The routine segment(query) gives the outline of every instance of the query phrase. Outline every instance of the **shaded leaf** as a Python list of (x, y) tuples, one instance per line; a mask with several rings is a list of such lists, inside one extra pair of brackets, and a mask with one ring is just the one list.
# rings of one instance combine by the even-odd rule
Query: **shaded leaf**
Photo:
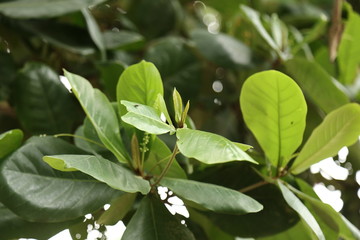
[(132, 240), (136, 239), (147, 240), (195, 240), (194, 236), (186, 226), (180, 223), (180, 220), (175, 217), (168, 211), (163, 203), (155, 196), (149, 195), (142, 200), (138, 209), (127, 226), (127, 227), (121, 240)]
[(104, 91), (108, 97), (112, 100), (116, 101), (116, 87), (119, 80), (120, 75), (121, 75), (125, 68), (124, 64), (118, 61), (108, 61), (106, 62), (100, 62), (97, 66), (97, 67), (100, 71), (101, 75), (101, 82), (104, 88)]
[(245, 82), (241, 90), (240, 101), (241, 108), (245, 122), (255, 136), (260, 145), (264, 151), (267, 157), (274, 166), (285, 166), (289, 160), (289, 158), (302, 142), (303, 134), (305, 129), (307, 106), (301, 90), (291, 78), (279, 72), (271, 70), (257, 73), (249, 77)]
[(2, 76), (2, 78), (0, 82), (0, 101), (5, 100), (7, 100), (10, 94), (11, 90), (11, 85), (13, 82), (15, 78), (16, 74), (16, 67), (14, 61), (11, 56), (10, 54), (1, 51), (0, 54), (0, 65), (2, 66), (0, 69), (0, 76)]
[(181, 153), (190, 158), (194, 158), (204, 163), (209, 164), (213, 164), (226, 162), (233, 161), (248, 161), (253, 163), (257, 163), (235, 143), (219, 135), (202, 131), (182, 128), (184, 129), (178, 129), (176, 133), (177, 139), (178, 137), (177, 145)]
[(4, 133), (0, 134), (0, 159), (4, 157), (10, 153), (15, 150), (20, 146), (23, 139), (23, 132), (19, 129), (13, 129), (15, 130), (10, 130)]
[(326, 116), (324, 120), (313, 132), (307, 141), (292, 165), (291, 170), (292, 174), (298, 174), (304, 171), (315, 163), (329, 157), (335, 156), (342, 147), (351, 145), (356, 142), (360, 134), (360, 106), (355, 103), (349, 103), (333, 111)]
[(88, 176), (79, 172), (65, 173), (54, 170), (41, 160), (44, 155), (59, 154), (83, 154), (83, 152), (72, 145), (62, 140), (51, 137), (33, 137), (6, 159), (3, 162), (0, 168), (0, 201), (16, 214), (29, 221), (52, 222), (59, 222), (77, 218), (101, 208), (113, 198), (122, 192), (116, 191)]
[(65, 74), (71, 85), (72, 91), (75, 95), (79, 101), (88, 118), (89, 118), (97, 133), (100, 139), (107, 148), (116, 156), (118, 160), (122, 162), (126, 162), (128, 158), (128, 154), (124, 148), (122, 140), (120, 136), (120, 129), (118, 123), (118, 118), (111, 104), (104, 94), (97, 89), (94, 89), (89, 82), (85, 79), (77, 75), (68, 72), (64, 70)]
[(232, 214), (244, 214), (254, 212), (258, 212), (262, 210), (263, 206), (255, 200), (248, 196), (237, 191), (224, 187), (211, 184), (188, 180), (167, 178), (163, 178), (160, 184), (170, 189), (178, 196), (185, 199), (199, 204), (203, 207), (212, 211), (223, 213)]
[(122, 120), (127, 123), (143, 131), (147, 132), (151, 134), (162, 134), (175, 131), (174, 127), (169, 125), (161, 120), (160, 113), (153, 108), (149, 106), (123, 100), (121, 103), (122, 105), (126, 106), (128, 113), (121, 117)]
[(144, 38), (139, 34), (135, 32), (134, 32), (122, 30), (118, 31), (106, 31), (103, 33), (104, 43), (106, 49), (120, 49), (127, 50), (135, 48), (138, 48), (142, 46), (144, 42)]
[(112, 162), (99, 156), (87, 155), (72, 155), (55, 155), (42, 157), (44, 161), (54, 168), (61, 171), (71, 171), (78, 170), (85, 173), (106, 184), (115, 189), (133, 193), (137, 192), (141, 192), (142, 194), (146, 194), (150, 191), (150, 187), (149, 182), (137, 176), (126, 168), (118, 164)]

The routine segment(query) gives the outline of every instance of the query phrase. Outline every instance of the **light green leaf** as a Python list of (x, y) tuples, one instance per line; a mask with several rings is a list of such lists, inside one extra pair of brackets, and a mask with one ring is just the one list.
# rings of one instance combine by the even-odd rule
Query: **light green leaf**
[(360, 20), (360, 15), (352, 10), (351, 4), (346, 4), (347, 8), (348, 15), (348, 19), (345, 23), (345, 28), (343, 32), (339, 46), (338, 55), (339, 71), (340, 69), (339, 80), (344, 84), (350, 84), (354, 83), (354, 81), (358, 72), (358, 68), (360, 64), (360, 34), (359, 30)]
[(254, 135), (270, 161), (275, 166), (285, 166), (290, 157), (301, 143), (306, 123), (306, 118), (307, 106), (301, 90), (291, 78), (282, 73), (271, 70), (257, 73), (249, 77), (245, 82), (241, 91), (240, 99), (240, 103), (245, 122)]
[(248, 161), (253, 163), (257, 163), (235, 143), (219, 135), (202, 131), (182, 128), (184, 129), (178, 129), (176, 134), (178, 139), (177, 145), (181, 153), (190, 158), (194, 158), (204, 163), (209, 164), (213, 164), (226, 162), (233, 161)]
[(123, 236), (121, 240), (133, 240), (137, 239), (146, 240), (195, 240), (194, 236), (186, 226), (180, 223), (180, 220), (175, 217), (168, 211), (163, 203), (157, 197), (152, 195), (148, 195), (147, 197), (143, 198), (138, 209), (128, 224)]
[(115, 189), (116, 189), (131, 193), (140, 192), (143, 194), (147, 194), (150, 190), (149, 182), (135, 175), (128, 169), (101, 157), (102, 156), (84, 155), (55, 155), (51, 156), (47, 156), (43, 157), (44, 161), (54, 168), (61, 171), (66, 171), (69, 169), (75, 169), (85, 173), (104, 183)]
[(278, 180), (278, 185), (280, 189), (285, 200), (291, 208), (295, 210), (300, 216), (308, 225), (313, 231), (316, 235), (319, 240), (325, 240), (325, 238), (321, 229), (313, 215), (311, 213), (301, 201), (296, 197), (294, 193), (293, 193), (285, 186), (279, 181)]
[(301, 58), (295, 58), (285, 62), (286, 72), (294, 78), (294, 79), (309, 98), (318, 106), (324, 111), (328, 113), (345, 104), (349, 102), (349, 100), (345, 93), (340, 90), (334, 83), (334, 81), (331, 77), (318, 63)]
[(58, 1), (50, 0), (17, 0), (15, 1), (11, 1), (0, 3), (0, 12), (10, 17), (17, 18), (47, 18), (54, 17), (66, 14), (71, 12), (78, 11), (91, 5), (96, 5), (106, 1), (104, 0), (84, 0), (80, 1), (74, 0), (56, 0)]
[(142, 61), (139, 63), (131, 66), (125, 69), (120, 78), (117, 85), (117, 100), (119, 105), (121, 116), (126, 112), (120, 103), (123, 100), (134, 102), (150, 106), (153, 106), (157, 98), (158, 93), (159, 94), (163, 95), (163, 87), (161, 77), (159, 73), (153, 63)]
[(163, 178), (160, 184), (172, 190), (178, 196), (185, 199), (199, 204), (203, 207), (212, 211), (229, 214), (244, 214), (254, 212), (258, 212), (263, 209), (263, 206), (258, 202), (252, 198), (244, 194), (234, 190), (217, 185), (182, 179)]
[(291, 172), (294, 174), (298, 174), (304, 171), (312, 165), (326, 158), (335, 156), (342, 147), (351, 145), (356, 142), (360, 134), (360, 105), (353, 103), (349, 103), (335, 110), (326, 116), (324, 120), (313, 132), (298, 155), (291, 168)]
[(159, 95), (158, 93), (157, 98), (154, 104), (154, 108), (163, 113), (168, 123), (172, 126), (173, 126), (173, 124), (170, 116), (168, 112), (166, 104), (164, 98), (160, 93)]
[(131, 193), (127, 193), (122, 195), (118, 198), (114, 200), (111, 204), (110, 208), (103, 213), (96, 222), (99, 224), (108, 225), (113, 225), (125, 217), (125, 216), (131, 209), (133, 205), (136, 198), (137, 194)]
[[(172, 154), (171, 150), (167, 147), (167, 146), (160, 138), (156, 137), (154, 141), (152, 143), (148, 159), (145, 162), (145, 171), (151, 174), (152, 175), (160, 175), (165, 168)], [(166, 177), (179, 178), (185, 179), (188, 177), (187, 176), (185, 172), (181, 167), (177, 161), (173, 161), (173, 163), (172, 164), (167, 172)]]
[(83, 109), (93, 125), (100, 139), (107, 148), (116, 156), (119, 161), (123, 162), (127, 162), (128, 155), (123, 145), (122, 139), (121, 139), (117, 116), (111, 104), (103, 93), (98, 90), (93, 88), (89, 82), (85, 79), (77, 75), (68, 72), (64, 70), (65, 74), (71, 85), (72, 91), (75, 95), (79, 101)]
[(19, 129), (12, 129), (14, 130), (10, 130), (1, 134), (0, 135), (0, 159), (4, 157), (10, 153), (15, 150), (20, 146), (23, 139), (23, 132)]
[(120, 118), (127, 123), (143, 131), (147, 132), (151, 134), (162, 134), (175, 131), (174, 127), (171, 126), (162, 121), (160, 117), (160, 113), (153, 108), (145, 105), (127, 101), (124, 100), (120, 103), (125, 106), (128, 112)]

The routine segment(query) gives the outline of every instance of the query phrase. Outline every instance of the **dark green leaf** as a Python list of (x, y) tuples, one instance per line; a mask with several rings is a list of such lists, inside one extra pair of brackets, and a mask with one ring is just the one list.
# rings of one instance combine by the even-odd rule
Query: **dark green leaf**
[(333, 80), (330, 75), (315, 62), (300, 58), (297, 58), (290, 60), (285, 63), (286, 72), (297, 82), (308, 97), (324, 111), (328, 113), (337, 108), (349, 102), (348, 97), (334, 84)]
[(175, 217), (168, 211), (163, 203), (156, 196), (150, 195), (142, 200), (139, 208), (127, 226), (126, 230), (121, 240), (132, 240), (136, 239), (147, 240), (195, 240), (194, 236), (186, 226), (180, 223), (180, 220)]
[(0, 134), (0, 159), (4, 157), (10, 153), (15, 150), (20, 146), (23, 139), (23, 132), (19, 129), (13, 129), (15, 130), (10, 130), (4, 133)]
[(89, 82), (85, 79), (77, 75), (65, 71), (65, 75), (68, 79), (71, 85), (72, 91), (75, 95), (79, 101), (87, 116), (96, 130), (98, 135), (100, 139), (107, 148), (116, 156), (118, 160), (122, 162), (126, 162), (128, 158), (128, 155), (123, 145), (122, 140), (120, 136), (120, 129), (118, 123), (118, 119), (117, 115), (109, 101), (103, 93), (97, 89), (94, 89)]
[(78, 170), (85, 173), (106, 184), (115, 189), (116, 189), (131, 193), (140, 192), (143, 194), (147, 194), (150, 190), (149, 182), (137, 176), (126, 168), (118, 164), (112, 162), (99, 156), (87, 155), (53, 155), (51, 156), (46, 156), (42, 159), (46, 162), (52, 167), (58, 170), (63, 171), (73, 171)]
[(232, 161), (248, 161), (253, 163), (257, 163), (235, 143), (219, 135), (202, 131), (189, 129), (178, 129), (176, 135), (178, 139), (177, 144), (179, 149), (181, 153), (190, 158), (194, 158), (202, 162), (207, 164), (211, 164), (222, 163)]
[(302, 142), (303, 134), (305, 129), (307, 106), (301, 90), (291, 78), (277, 71), (264, 71), (250, 76), (245, 82), (241, 91), (240, 100), (241, 108), (245, 122), (255, 136), (260, 145), (264, 151), (267, 157), (274, 166), (282, 167), (288, 163), (290, 157)]
[(0, 85), (0, 101), (5, 100), (7, 100), (10, 94), (11, 90), (11, 85), (16, 75), (16, 67), (14, 61), (11, 56), (10, 54), (4, 52), (0, 52), (0, 66), (2, 66), (0, 69), (0, 74), (1, 78)]
[(357, 141), (360, 134), (360, 105), (353, 103), (349, 103), (335, 110), (326, 116), (324, 120), (313, 132), (295, 160), (291, 168), (291, 173), (298, 174), (309, 168), (311, 165), (329, 157), (335, 156), (342, 147), (351, 145)]
[(254, 212), (258, 212), (262, 210), (263, 206), (255, 200), (237, 191), (224, 187), (211, 184), (188, 180), (181, 179), (163, 178), (160, 184), (169, 188), (178, 196), (185, 199), (199, 204), (203, 207), (212, 211), (223, 213), (232, 214), (244, 214)]
[(10, 17), (17, 18), (45, 18), (54, 17), (66, 14), (71, 12), (78, 11), (91, 5), (96, 5), (105, 1), (106, 0), (84, 0), (80, 1), (74, 0), (59, 0), (55, 1), (49, 0), (31, 0), (27, 1), (19, 0), (15, 0), (17, 1), (12, 1), (0, 3), (0, 12)]
[(103, 34), (104, 42), (106, 49), (120, 49), (127, 50), (135, 48), (139, 48), (144, 42), (144, 38), (139, 34), (135, 32), (133, 32), (121, 30), (122, 31), (105, 31)]
[(24, 128), (34, 134), (49, 134), (70, 132), (73, 124), (76, 119), (74, 115), (76, 105), (68, 91), (59, 80), (59, 75), (46, 65), (29, 61), (21, 71), (17, 79), (15, 100), (16, 106), (16, 110), (18, 117)]
[(106, 62), (102, 62), (97, 65), (98, 69), (100, 70), (101, 76), (101, 81), (104, 88), (104, 91), (111, 101), (114, 100), (115, 102), (116, 98), (116, 87), (119, 80), (120, 75), (121, 75), (125, 68), (124, 64), (118, 61), (110, 61)]
[(15, 213), (27, 220), (31, 221), (50, 222), (58, 222), (78, 218), (99, 209), (113, 198), (122, 193), (112, 189), (90, 177), (79, 172), (65, 173), (57, 171), (48, 166), (42, 159), (43, 155), (60, 154), (82, 154), (84, 153), (72, 145), (61, 140), (51, 137), (33, 137), (6, 159), (2, 164), (0, 170), (0, 201)]
[(191, 33), (191, 39), (194, 41), (197, 48), (200, 52), (203, 55), (210, 61), (214, 62), (220, 66), (228, 68), (238, 68), (243, 66), (250, 65), (251, 61), (251, 54), (250, 50), (246, 45), (230, 36), (223, 34), (212, 34), (205, 30), (196, 30)]

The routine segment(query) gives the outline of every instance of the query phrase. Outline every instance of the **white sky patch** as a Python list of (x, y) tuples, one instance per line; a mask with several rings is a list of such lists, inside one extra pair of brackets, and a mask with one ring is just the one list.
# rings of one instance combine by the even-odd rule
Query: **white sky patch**
[(111, 205), (109, 204), (105, 204), (103, 208), (104, 208), (105, 211), (109, 209)]
[(69, 92), (71, 92), (71, 86), (68, 80), (65, 76), (60, 75), (59, 77), (62, 84), (66, 87)]
[(332, 191), (327, 188), (323, 183), (317, 183), (319, 184), (315, 184), (313, 188), (316, 193), (321, 200), (321, 201), (330, 205), (331, 206), (338, 212), (343, 208), (344, 203), (341, 198), (341, 191), (339, 190), (334, 190)]
[(316, 173), (320, 173), (325, 178), (329, 180), (333, 179), (340, 180), (346, 180), (349, 174), (349, 170), (336, 164), (333, 159), (334, 158), (327, 158), (313, 165), (312, 165), (310, 169), (313, 174)]

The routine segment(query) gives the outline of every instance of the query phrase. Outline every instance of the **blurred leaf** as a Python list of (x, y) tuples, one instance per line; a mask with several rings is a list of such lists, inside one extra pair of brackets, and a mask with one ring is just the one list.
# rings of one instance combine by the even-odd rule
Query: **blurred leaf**
[(313, 231), (316, 235), (319, 240), (325, 240), (325, 236), (324, 236), (322, 231), (315, 218), (314, 217), (305, 205), (297, 198), (295, 194), (291, 192), (288, 188), (279, 181), (278, 180), (278, 185), (283, 195), (286, 202), (297, 212)]
[(96, 131), (100, 139), (107, 148), (116, 156), (119, 161), (124, 162), (128, 161), (128, 154), (124, 148), (122, 140), (120, 136), (120, 132), (117, 115), (108, 99), (106, 97), (100, 90), (93, 88), (89, 82), (85, 79), (77, 75), (68, 72), (64, 70), (65, 74), (71, 85), (72, 91), (75, 95), (80, 103), (87, 116), (90, 120)]
[(185, 199), (196, 203), (209, 210), (222, 213), (233, 214), (245, 214), (253, 212), (257, 212), (262, 211), (263, 207), (260, 203), (248, 196), (237, 191), (224, 187), (211, 184), (188, 180), (181, 179), (163, 178), (160, 184), (170, 189), (178, 196)]
[(235, 69), (250, 65), (251, 63), (251, 53), (249, 48), (244, 44), (238, 40), (230, 36), (221, 33), (217, 34), (212, 34), (205, 30), (194, 30), (190, 35), (192, 40), (195, 42), (196, 47), (205, 58), (213, 62), (222, 67), (229, 68), (235, 68)]
[(24, 128), (34, 134), (49, 134), (70, 132), (76, 119), (74, 119), (74, 114), (76, 107), (75, 103), (68, 91), (59, 80), (59, 75), (46, 65), (41, 63), (32, 62), (28, 62), (18, 75), (16, 83), (16, 90), (14, 96), (17, 115)]
[(0, 159), (4, 157), (15, 150), (20, 146), (23, 139), (23, 132), (19, 129), (13, 129), (15, 130), (10, 130), (1, 134), (0, 135)]
[(113, 225), (114, 225), (124, 217), (131, 209), (134, 203), (136, 196), (136, 194), (131, 193), (127, 193), (114, 200), (111, 204), (110, 208), (103, 213), (97, 221), (98, 224)]
[(0, 66), (2, 66), (0, 69), (0, 74), (1, 78), (0, 85), (0, 101), (5, 100), (7, 100), (10, 94), (10, 86), (13, 82), (15, 78), (16, 74), (16, 67), (14, 61), (11, 56), (10, 54), (4, 52), (0, 52)]
[(283, 239), (290, 240), (309, 239), (313, 239), (311, 235), (312, 234), (308, 232), (307, 226), (304, 225), (303, 221), (299, 221), (295, 226), (282, 232), (281, 233), (266, 237), (257, 239), (260, 240), (285, 240)]
[(96, 5), (106, 1), (104, 0), (84, 0), (80, 1), (74, 0), (59, 0), (55, 1), (49, 0), (17, 0), (13, 1), (4, 2), (0, 3), (0, 12), (7, 16), (15, 18), (47, 18), (59, 16), (66, 14), (71, 12), (78, 11), (91, 5)]
[(101, 141), (98, 136), (95, 129), (88, 118), (86, 117), (83, 124), (76, 130), (75, 135), (80, 137), (75, 137), (74, 140), (75, 145), (80, 148), (88, 152), (92, 153), (96, 152), (97, 153), (105, 151), (108, 151), (105, 146), (102, 145)]
[(80, 172), (65, 173), (54, 170), (41, 160), (44, 155), (61, 154), (83, 154), (83, 152), (72, 145), (61, 140), (51, 137), (33, 137), (6, 159), (3, 162), (0, 168), (0, 201), (11, 210), (18, 215), (29, 221), (52, 222), (59, 222), (77, 218), (101, 208), (113, 198), (122, 192), (116, 191)]
[(302, 142), (303, 134), (305, 129), (307, 106), (301, 90), (291, 78), (277, 71), (264, 71), (250, 76), (245, 82), (241, 91), (240, 98), (240, 102), (241, 108), (245, 122), (255, 136), (270, 162), (277, 167), (284, 167), (288, 162), (290, 157)]
[(178, 129), (176, 133), (177, 139), (178, 137), (177, 145), (181, 153), (190, 158), (194, 158), (204, 163), (209, 164), (214, 164), (227, 162), (232, 161), (248, 161), (253, 163), (257, 163), (235, 143), (219, 135), (207, 132), (202, 131), (183, 128), (184, 129)]
[(292, 165), (291, 170), (292, 174), (298, 174), (309, 168), (313, 164), (317, 163), (317, 162), (329, 157), (335, 156), (342, 147), (351, 145), (357, 141), (360, 134), (360, 105), (353, 103), (349, 103), (333, 111), (326, 116), (324, 120), (313, 132), (307, 141)]
[(186, 226), (180, 223), (180, 220), (175, 217), (168, 211), (163, 203), (156, 196), (150, 195), (142, 199), (138, 209), (127, 226), (127, 227), (121, 240), (135, 240), (133, 239), (150, 240), (195, 240), (194, 236)]
[(246, 2), (246, 0), (229, 0), (225, 1), (211, 0), (203, 0), (205, 1), (201, 1), (207, 6), (210, 6), (214, 8), (221, 13), (223, 18), (230, 18), (234, 15), (238, 13), (239, 9), (239, 4), (245, 4)]
[(334, 83), (330, 75), (315, 62), (307, 60), (300, 58), (295, 58), (286, 62), (285, 63), (286, 72), (293, 77), (308, 97), (324, 111), (328, 113), (345, 104), (349, 102), (348, 98)]
[(106, 184), (115, 189), (131, 193), (140, 192), (143, 194), (147, 194), (150, 190), (149, 182), (137, 176), (132, 172), (128, 169), (118, 164), (112, 162), (99, 156), (87, 155), (52, 155), (43, 157), (44, 161), (54, 168), (61, 171), (74, 171), (78, 170), (85, 173)]
[(102, 32), (100, 30), (99, 26), (96, 21), (92, 14), (88, 9), (85, 8), (81, 10), (81, 11), (85, 19), (88, 31), (93, 41), (100, 51), (102, 57), (102, 61), (106, 59), (106, 52), (105, 45)]
[(121, 30), (119, 31), (105, 31), (103, 34), (104, 42), (106, 49), (118, 49), (129, 50), (136, 49), (142, 46), (144, 42), (144, 38), (139, 34), (135, 32)]
[(163, 134), (169, 132), (174, 132), (175, 128), (169, 125), (163, 121), (160, 117), (160, 113), (155, 109), (149, 106), (136, 103), (123, 100), (122, 99), (121, 104), (125, 106), (128, 112), (120, 118), (125, 122), (145, 132), (152, 134)]
[(335, 65), (334, 63), (330, 61), (330, 56), (328, 48), (326, 46), (322, 46), (324, 47), (321, 47), (315, 52), (314, 59), (318, 64), (320, 66), (331, 76), (336, 76), (335, 70)]
[[(171, 151), (167, 146), (160, 138), (156, 137), (154, 141), (152, 143), (148, 159), (145, 161), (145, 165), (144, 165), (146, 172), (148, 172), (152, 175), (160, 175), (165, 168), (170, 158), (172, 153)], [(185, 172), (178, 163), (177, 161), (173, 161), (172, 165), (170, 167), (165, 176), (168, 177), (185, 179), (188, 177), (187, 176)]]
[(116, 87), (119, 80), (120, 75), (121, 75), (125, 68), (125, 64), (122, 63), (117, 61), (109, 61), (107, 62), (100, 62), (97, 66), (97, 67), (100, 71), (101, 75), (101, 82), (104, 87), (104, 91), (109, 98), (110, 99), (115, 101), (116, 99)]
[(69, 222), (52, 223), (30, 222), (26, 221), (15, 214), (1, 203), (0, 204), (0, 228), (2, 240), (3, 239), (33, 238), (40, 239), (48, 239), (54, 235), (62, 230), (68, 228), (72, 224), (79, 220), (67, 221)]
[(360, 45), (358, 44), (360, 41), (360, 33), (358, 30), (360, 23), (360, 15), (353, 11), (350, 4), (346, 4), (347, 8), (348, 15), (348, 19), (345, 23), (345, 28), (342, 35), (340, 42), (338, 53), (338, 60), (340, 73), (339, 74), (339, 81), (346, 85), (349, 85), (353, 83), (358, 73), (358, 69), (360, 64)]

